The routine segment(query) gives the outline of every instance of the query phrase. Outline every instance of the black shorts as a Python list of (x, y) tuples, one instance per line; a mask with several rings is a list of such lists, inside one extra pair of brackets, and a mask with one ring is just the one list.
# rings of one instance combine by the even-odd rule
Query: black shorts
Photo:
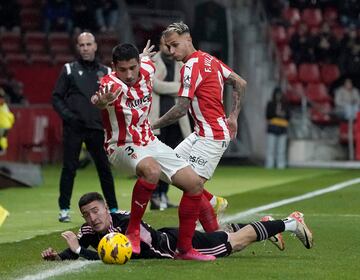
[[(192, 242), (193, 247), (203, 254), (212, 255), (218, 257), (224, 257), (230, 255), (232, 251), (232, 248), (229, 241), (229, 236), (226, 232), (222, 231), (218, 231), (211, 233), (206, 233), (195, 231)], [(178, 228), (162, 228), (158, 230), (166, 235), (168, 239), (168, 244), (170, 245), (170, 249), (173, 253), (176, 248), (178, 233)]]

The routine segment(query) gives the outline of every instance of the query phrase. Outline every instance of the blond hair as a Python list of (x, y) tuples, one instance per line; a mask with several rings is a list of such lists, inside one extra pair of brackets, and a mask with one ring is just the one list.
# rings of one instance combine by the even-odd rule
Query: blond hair
[(175, 32), (176, 33), (180, 35), (187, 33), (191, 34), (190, 33), (190, 30), (188, 26), (183, 22), (182, 21), (180, 22), (176, 22), (171, 24), (162, 32), (162, 36), (166, 36), (170, 34)]

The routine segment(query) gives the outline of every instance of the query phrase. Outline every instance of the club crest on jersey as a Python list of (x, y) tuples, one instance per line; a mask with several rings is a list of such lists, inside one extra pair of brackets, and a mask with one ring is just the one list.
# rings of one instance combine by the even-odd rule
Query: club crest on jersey
[(81, 77), (83, 73), (83, 72), (84, 71), (80, 70), (78, 72)]

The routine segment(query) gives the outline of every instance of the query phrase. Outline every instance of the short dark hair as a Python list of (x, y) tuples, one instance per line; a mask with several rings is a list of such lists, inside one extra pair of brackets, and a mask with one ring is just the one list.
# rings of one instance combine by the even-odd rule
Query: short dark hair
[(83, 206), (88, 204), (94, 201), (100, 201), (104, 203), (105, 203), (105, 201), (103, 197), (100, 193), (96, 192), (91, 192), (84, 194), (79, 200), (78, 204), (79, 208), (83, 207)]
[(112, 62), (115, 63), (119, 61), (128, 61), (135, 58), (138, 62), (139, 60), (139, 51), (136, 46), (132, 45), (134, 44), (125, 43), (124, 44), (120, 44), (114, 47), (112, 51)]

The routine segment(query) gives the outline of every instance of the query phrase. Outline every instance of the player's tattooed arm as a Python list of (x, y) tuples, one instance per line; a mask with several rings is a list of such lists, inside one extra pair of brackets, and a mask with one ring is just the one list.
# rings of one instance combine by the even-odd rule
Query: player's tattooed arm
[(234, 114), (237, 117), (239, 115), (245, 94), (245, 90), (247, 83), (245, 80), (238, 75), (236, 73), (232, 72), (225, 83), (229, 84), (233, 87), (232, 100), (233, 100), (230, 115)]
[(152, 124), (152, 128), (155, 129), (162, 128), (174, 123), (178, 120), (183, 116), (186, 115), (189, 109), (191, 100), (189, 98), (183, 97), (178, 97), (177, 102), (170, 110), (159, 119)]
[(226, 83), (231, 85), (233, 89), (232, 96), (232, 105), (230, 113), (228, 119), (227, 118), (230, 131), (230, 136), (233, 140), (236, 136), (237, 132), (237, 119), (240, 112), (242, 103), (243, 103), (243, 99), (245, 95), (245, 90), (247, 82), (242, 78), (238, 75), (236, 73), (232, 72), (228, 78), (226, 82)]

